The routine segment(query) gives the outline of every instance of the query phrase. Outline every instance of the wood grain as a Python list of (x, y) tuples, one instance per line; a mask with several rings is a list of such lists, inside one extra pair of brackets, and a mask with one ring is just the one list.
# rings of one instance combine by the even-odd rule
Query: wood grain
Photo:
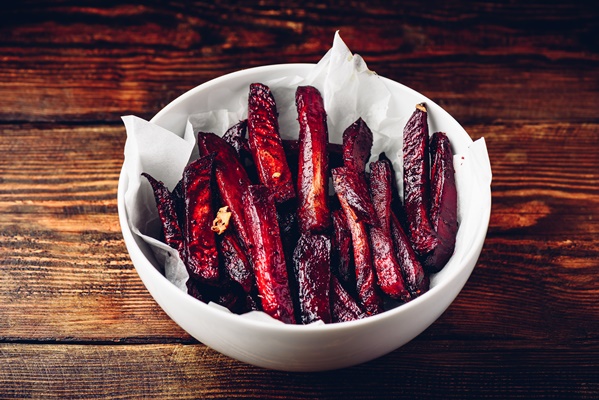
[[(126, 345), (112, 346), (6, 344), (0, 345), (4, 368), (0, 369), (0, 381), (9, 383), (0, 387), (0, 398), (41, 398), (89, 397), (112, 398), (186, 398), (221, 399), (231, 398), (296, 399), (316, 398), (321, 399), (356, 398), (369, 399), (426, 399), (430, 398), (463, 399), (466, 393), (476, 387), (477, 398), (499, 398), (528, 399), (538, 397), (553, 399), (568, 398), (593, 398), (599, 394), (599, 386), (596, 381), (596, 360), (590, 355), (597, 352), (597, 347), (577, 346), (549, 349), (540, 342), (536, 345), (523, 345), (517, 341), (507, 341), (501, 346), (484, 341), (423, 341), (416, 340), (385, 357), (356, 367), (321, 373), (291, 373), (271, 371), (244, 365), (201, 345)], [(561, 363), (557, 368), (552, 360), (559, 356)]]
[(135, 114), (148, 119), (178, 95), (208, 80), (238, 69), (274, 63), (317, 62), (330, 47), (335, 30), (339, 30), (351, 49), (363, 55), (373, 71), (416, 89), (442, 105), (461, 122), (530, 120), (599, 122), (594, 105), (599, 103), (599, 46), (596, 21), (599, 13), (595, 7), (576, 2), (566, 5), (538, 3), (518, 8), (489, 2), (474, 6), (457, 3), (437, 4), (424, 10), (418, 2), (368, 6), (364, 3), (323, 7), (293, 3), (282, 9), (267, 1), (258, 7), (235, 5), (198, 3), (187, 5), (172, 2), (142, 6), (109, 2), (101, 7), (74, 7), (67, 3), (46, 4), (31, 8), (27, 4), (11, 6), (0, 18), (0, 51), (3, 67), (0, 71), (0, 119), (8, 121), (117, 121), (120, 115)]

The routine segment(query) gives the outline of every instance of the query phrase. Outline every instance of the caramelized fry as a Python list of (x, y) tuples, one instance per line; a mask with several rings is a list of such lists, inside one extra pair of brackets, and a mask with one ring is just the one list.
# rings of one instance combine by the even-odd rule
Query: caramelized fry
[(252, 267), (241, 245), (235, 236), (230, 232), (226, 232), (222, 237), (219, 243), (219, 249), (224, 269), (231, 280), (238, 283), (246, 293), (250, 293), (254, 285), (254, 276)]
[(396, 215), (391, 212), (391, 231), (396, 255), (408, 290), (414, 299), (425, 292), (429, 290), (429, 279), (425, 272), (412, 247), (409, 240), (402, 227)]
[(328, 202), (328, 154), (327, 150), (328, 136), (327, 118), (322, 97), (319, 91), (311, 86), (299, 86), (296, 91), (296, 105), (298, 113), (299, 131), (299, 166), (297, 186), (298, 190), (298, 211), (300, 230), (305, 233), (320, 233), (327, 232), (331, 226), (331, 220)]
[(327, 236), (319, 234), (314, 235), (308, 234), (302, 234), (295, 249), (293, 258), (298, 291), (301, 321), (304, 325), (319, 320), (325, 323), (331, 323), (330, 298), (330, 262), (331, 244), (330, 240)]
[(251, 154), (247, 138), (246, 137), (248, 120), (242, 120), (235, 124), (226, 131), (222, 138), (230, 145), (234, 148), (238, 155), (241, 161), (245, 155), (249, 155)]
[(250, 87), (248, 106), (248, 142), (258, 173), (260, 182), (271, 190), (277, 203), (283, 202), (295, 197), (295, 190), (290, 170), (286, 158), (279, 132), (278, 117), (275, 100), (268, 86), (258, 83), (252, 83)]
[(360, 319), (366, 317), (367, 315), (357, 302), (341, 284), (335, 275), (331, 275), (331, 306), (332, 322), (345, 322)]
[(234, 149), (220, 137), (212, 133), (199, 132), (198, 135), (198, 146), (200, 155), (204, 155), (215, 153), (215, 173), (216, 181), (221, 199), (231, 212), (234, 225), (244, 248), (248, 249), (248, 239), (242, 197), (245, 190), (251, 183), (243, 166), (240, 162)]
[(211, 186), (214, 154), (203, 157), (193, 162), (186, 167), (183, 173), (183, 189), (185, 201), (185, 219), (184, 238), (186, 259), (185, 263), (191, 276), (204, 282), (215, 283), (219, 280), (219, 266), (215, 235), (211, 228), (214, 215), (212, 208), (212, 195)]
[(256, 279), (256, 283), (263, 310), (272, 317), (287, 323), (295, 323), (294, 310), (289, 285), (288, 276), (274, 201), (270, 195), (268, 187), (261, 185), (250, 185), (246, 190), (243, 196), (243, 205), (245, 209), (248, 226), (248, 232), (251, 240), (250, 253)]
[(383, 311), (382, 304), (382, 300), (375, 282), (375, 275), (372, 262), (372, 255), (368, 236), (365, 223), (358, 221), (357, 217), (348, 200), (352, 196), (353, 188), (347, 184), (346, 175), (342, 173), (347, 168), (337, 168), (332, 171), (333, 175), (333, 184), (334, 188), (346, 217), (351, 234), (354, 253), (355, 272), (358, 297), (362, 306), (367, 313), (371, 315), (379, 313)]
[(363, 172), (358, 172), (352, 168), (344, 167), (340, 167), (331, 170), (335, 187), (343, 187), (344, 193), (346, 193), (346, 200), (349, 207), (352, 211), (352, 218), (359, 222), (364, 222), (370, 225), (378, 225), (378, 221), (374, 207)]
[(373, 136), (372, 132), (365, 122), (360, 118), (359, 118), (343, 132), (343, 154), (344, 166), (355, 170), (361, 172), (365, 171), (365, 166), (370, 157), (373, 143)]
[(373, 257), (373, 261), (378, 280), (379, 286), (384, 293), (395, 299), (399, 299), (403, 301), (408, 301), (412, 298), (406, 287), (395, 252), (390, 226), (391, 202), (392, 196), (391, 169), (389, 163), (385, 161), (375, 161), (370, 164), (370, 192), (379, 222), (377, 226), (370, 227), (370, 242), (372, 247)]
[(355, 270), (353, 262), (353, 256), (352, 239), (344, 212), (340, 208), (332, 212), (333, 228), (334, 226), (333, 234), (333, 254), (335, 261), (332, 265), (340, 280), (347, 284), (355, 284)]
[(142, 176), (146, 177), (152, 187), (160, 220), (161, 221), (166, 244), (182, 253), (184, 246), (182, 233), (178, 219), (175, 200), (164, 184), (146, 173), (142, 173)]
[(453, 157), (449, 140), (443, 132), (436, 132), (431, 136), (430, 149), (432, 162), (431, 175), (431, 183), (432, 195), (430, 213), (432, 226), (436, 233), (439, 240), (439, 244), (435, 251), (429, 255), (425, 261), (425, 267), (431, 272), (437, 272), (443, 268), (453, 253), (458, 229), (457, 214), (457, 195)]
[(417, 254), (424, 259), (435, 250), (438, 244), (438, 239), (432, 227), (428, 214), (430, 201), (429, 178), (429, 169), (430, 165), (428, 148), (429, 144), (429, 133), (427, 119), (427, 112), (424, 104), (418, 104), (414, 112), (408, 121), (404, 129), (403, 155), (404, 169), (404, 201), (409, 225), (410, 239)]

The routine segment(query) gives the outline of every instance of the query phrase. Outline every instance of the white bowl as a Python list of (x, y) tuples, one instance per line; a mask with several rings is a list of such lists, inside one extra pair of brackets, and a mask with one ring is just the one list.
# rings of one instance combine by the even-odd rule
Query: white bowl
[[(129, 181), (124, 171), (119, 178), (118, 197), (118, 210), (123, 236), (132, 261), (141, 279), (155, 300), (169, 316), (189, 334), (206, 345), (230, 357), (265, 368), (290, 371), (316, 371), (343, 368), (375, 359), (400, 347), (424, 331), (446, 310), (461, 290), (469, 277), (480, 254), (488, 227), (491, 204), (490, 184), (471, 188), (468, 209), (463, 213), (459, 228), (461, 236), (456, 245), (456, 253), (462, 253), (459, 261), (453, 257), (442, 271), (432, 278), (430, 290), (415, 300), (386, 312), (357, 321), (323, 325), (287, 325), (243, 318), (203, 303), (184, 293), (167, 280), (154, 266), (156, 262), (149, 246), (133, 233), (128, 223), (124, 195)], [(306, 76), (314, 64), (285, 64), (253, 68), (232, 73), (205, 83), (185, 93), (165, 107), (150, 121), (182, 135), (188, 114), (233, 106), (237, 99), (232, 99), (230, 94), (246, 87), (253, 82), (261, 82), (291, 75)], [(426, 97), (394, 81), (381, 77), (401, 106), (410, 107), (404, 112), (409, 115), (417, 103), (426, 101), (431, 129), (445, 131), (449, 136), (454, 152), (465, 152), (473, 142), (463, 128), (446, 112)]]

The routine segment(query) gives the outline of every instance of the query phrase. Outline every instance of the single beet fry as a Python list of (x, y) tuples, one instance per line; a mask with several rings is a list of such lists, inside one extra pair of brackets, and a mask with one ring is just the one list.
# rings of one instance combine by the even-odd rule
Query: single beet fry
[(295, 323), (294, 312), (283, 248), (281, 240), (274, 200), (271, 196), (268, 187), (261, 185), (250, 185), (246, 190), (243, 196), (243, 203), (248, 224), (248, 231), (251, 244), (249, 248), (255, 275), (257, 287), (263, 311), (274, 318), (287, 323)]
[(364, 121), (360, 118), (359, 118), (345, 130), (343, 134), (343, 154), (344, 166), (355, 170), (361, 172), (365, 171), (365, 166), (370, 157), (373, 143), (373, 133)]
[(311, 86), (299, 86), (296, 91), (296, 105), (298, 114), (299, 130), (299, 155), (297, 188), (298, 192), (298, 213), (300, 230), (305, 233), (325, 233), (331, 228), (331, 220), (328, 202), (328, 154), (327, 150), (328, 136), (327, 118), (322, 97), (319, 91)]
[(210, 154), (193, 162), (186, 167), (183, 173), (183, 190), (185, 201), (185, 219), (184, 238), (186, 258), (185, 263), (191, 276), (204, 282), (215, 283), (219, 280), (219, 263), (215, 235), (211, 228), (214, 217), (212, 206), (212, 193), (211, 188), (214, 154)]
[(182, 233), (178, 219), (178, 215), (176, 209), (176, 202), (172, 195), (163, 183), (163, 182), (157, 180), (147, 173), (141, 173), (149, 182), (153, 190), (155, 200), (165, 239), (166, 244), (175, 249), (182, 255), (184, 244)]
[(248, 120), (246, 119), (240, 121), (229, 128), (225, 133), (222, 138), (230, 145), (234, 148), (238, 155), (241, 160), (245, 155), (249, 155), (251, 154), (247, 138), (246, 136), (247, 132), (247, 126)]
[(260, 182), (271, 190), (277, 203), (283, 202), (295, 197), (295, 190), (290, 169), (285, 154), (279, 132), (278, 115), (275, 100), (268, 86), (258, 83), (252, 83), (250, 87), (248, 106), (248, 140), (251, 153), (256, 166)]
[(408, 121), (404, 129), (403, 134), (404, 192), (404, 201), (410, 232), (409, 236), (416, 253), (423, 259), (435, 250), (438, 244), (438, 239), (432, 227), (429, 216), (430, 192), (429, 171), (430, 167), (429, 154), (429, 134), (427, 118), (427, 111), (424, 104), (418, 104), (414, 112)]
[(333, 181), (336, 185), (343, 186), (346, 194), (346, 200), (348, 205), (352, 211), (354, 219), (359, 222), (364, 222), (370, 225), (378, 225), (379, 222), (376, 213), (369, 191), (364, 172), (360, 172), (348, 167), (339, 167), (331, 170), (333, 177)]
[(431, 202), (430, 213), (432, 228), (436, 231), (439, 243), (435, 251), (428, 256), (425, 261), (425, 266), (429, 272), (437, 272), (443, 268), (453, 253), (455, 246), (458, 227), (457, 216), (457, 194), (453, 156), (449, 140), (445, 133), (437, 132), (431, 136), (430, 149), (432, 162), (431, 171)]
[(331, 301), (331, 306), (332, 322), (345, 322), (365, 318), (367, 315), (357, 302), (342, 285), (335, 275), (331, 275), (331, 287), (330, 291)]
[(198, 135), (198, 146), (200, 155), (204, 155), (215, 153), (215, 177), (221, 199), (231, 212), (234, 225), (241, 241), (242, 245), (247, 249), (248, 243), (247, 225), (245, 219), (242, 197), (245, 190), (250, 184), (250, 180), (233, 147), (232, 147), (220, 137), (212, 133), (199, 132)]
[(369, 227), (370, 240), (373, 256), (373, 261), (378, 280), (378, 284), (382, 291), (392, 298), (408, 302), (411, 296), (406, 286), (395, 251), (390, 226), (391, 203), (392, 197), (392, 184), (391, 169), (388, 161), (375, 161), (370, 164), (370, 192), (379, 222), (378, 225)]
[(333, 228), (333, 255), (335, 260), (332, 265), (340, 280), (347, 284), (351, 284), (355, 285), (355, 271), (353, 257), (352, 239), (348, 224), (343, 210), (339, 209), (332, 212)]
[(238, 283), (246, 293), (251, 293), (250, 292), (254, 286), (254, 275), (253, 270), (244, 250), (235, 235), (230, 232), (225, 232), (222, 237), (219, 243), (219, 249), (224, 269), (231, 280)]
[(399, 220), (393, 212), (391, 215), (391, 230), (397, 258), (407, 287), (412, 297), (415, 298), (429, 290), (429, 278), (424, 270), (422, 265), (412, 247), (408, 237), (402, 227)]
[(304, 325), (319, 320), (325, 323), (331, 323), (330, 298), (330, 265), (331, 243), (329, 237), (321, 234), (302, 234), (297, 243), (293, 256), (296, 279), (298, 286), (298, 292), (300, 308), (301, 321)]
[(358, 221), (355, 213), (351, 207), (348, 200), (352, 195), (352, 188), (348, 183), (347, 176), (343, 173), (346, 168), (337, 168), (332, 170), (333, 178), (333, 185), (345, 216), (351, 233), (354, 256), (356, 283), (356, 287), (359, 300), (365, 311), (370, 315), (376, 314), (383, 311), (382, 303), (382, 299), (376, 284), (376, 278), (372, 262), (372, 255), (367, 231), (365, 223)]

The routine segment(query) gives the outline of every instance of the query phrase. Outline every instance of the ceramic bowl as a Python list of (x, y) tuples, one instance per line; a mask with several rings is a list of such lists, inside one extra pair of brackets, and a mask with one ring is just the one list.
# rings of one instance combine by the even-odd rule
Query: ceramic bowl
[[(291, 371), (313, 371), (337, 369), (369, 361), (393, 351), (413, 339), (431, 325), (450, 306), (469, 278), (481, 251), (488, 227), (491, 204), (490, 184), (458, 186), (458, 190), (468, 190), (468, 207), (462, 214), (455, 254), (442, 271), (432, 277), (430, 290), (413, 301), (377, 315), (356, 321), (324, 325), (288, 325), (244, 318), (200, 302), (174, 286), (155, 267), (156, 261), (148, 245), (133, 233), (128, 221), (124, 201), (124, 195), (128, 185), (127, 175), (123, 172), (120, 177), (118, 191), (118, 210), (123, 236), (134, 267), (149, 292), (169, 317), (196, 339), (223, 354), (244, 362), (271, 369)], [(232, 73), (205, 83), (180, 96), (163, 109), (149, 121), (182, 135), (188, 115), (196, 112), (229, 107), (234, 101), (230, 95), (248, 87), (251, 82), (261, 82), (291, 75), (307, 76), (314, 64), (284, 64), (253, 68)], [(424, 101), (428, 105), (430, 129), (446, 131), (455, 153), (466, 152), (473, 142), (467, 133), (446, 111), (424, 96), (394, 81), (381, 77), (393, 95), (399, 107), (408, 107), (403, 114), (411, 115), (414, 105)]]

